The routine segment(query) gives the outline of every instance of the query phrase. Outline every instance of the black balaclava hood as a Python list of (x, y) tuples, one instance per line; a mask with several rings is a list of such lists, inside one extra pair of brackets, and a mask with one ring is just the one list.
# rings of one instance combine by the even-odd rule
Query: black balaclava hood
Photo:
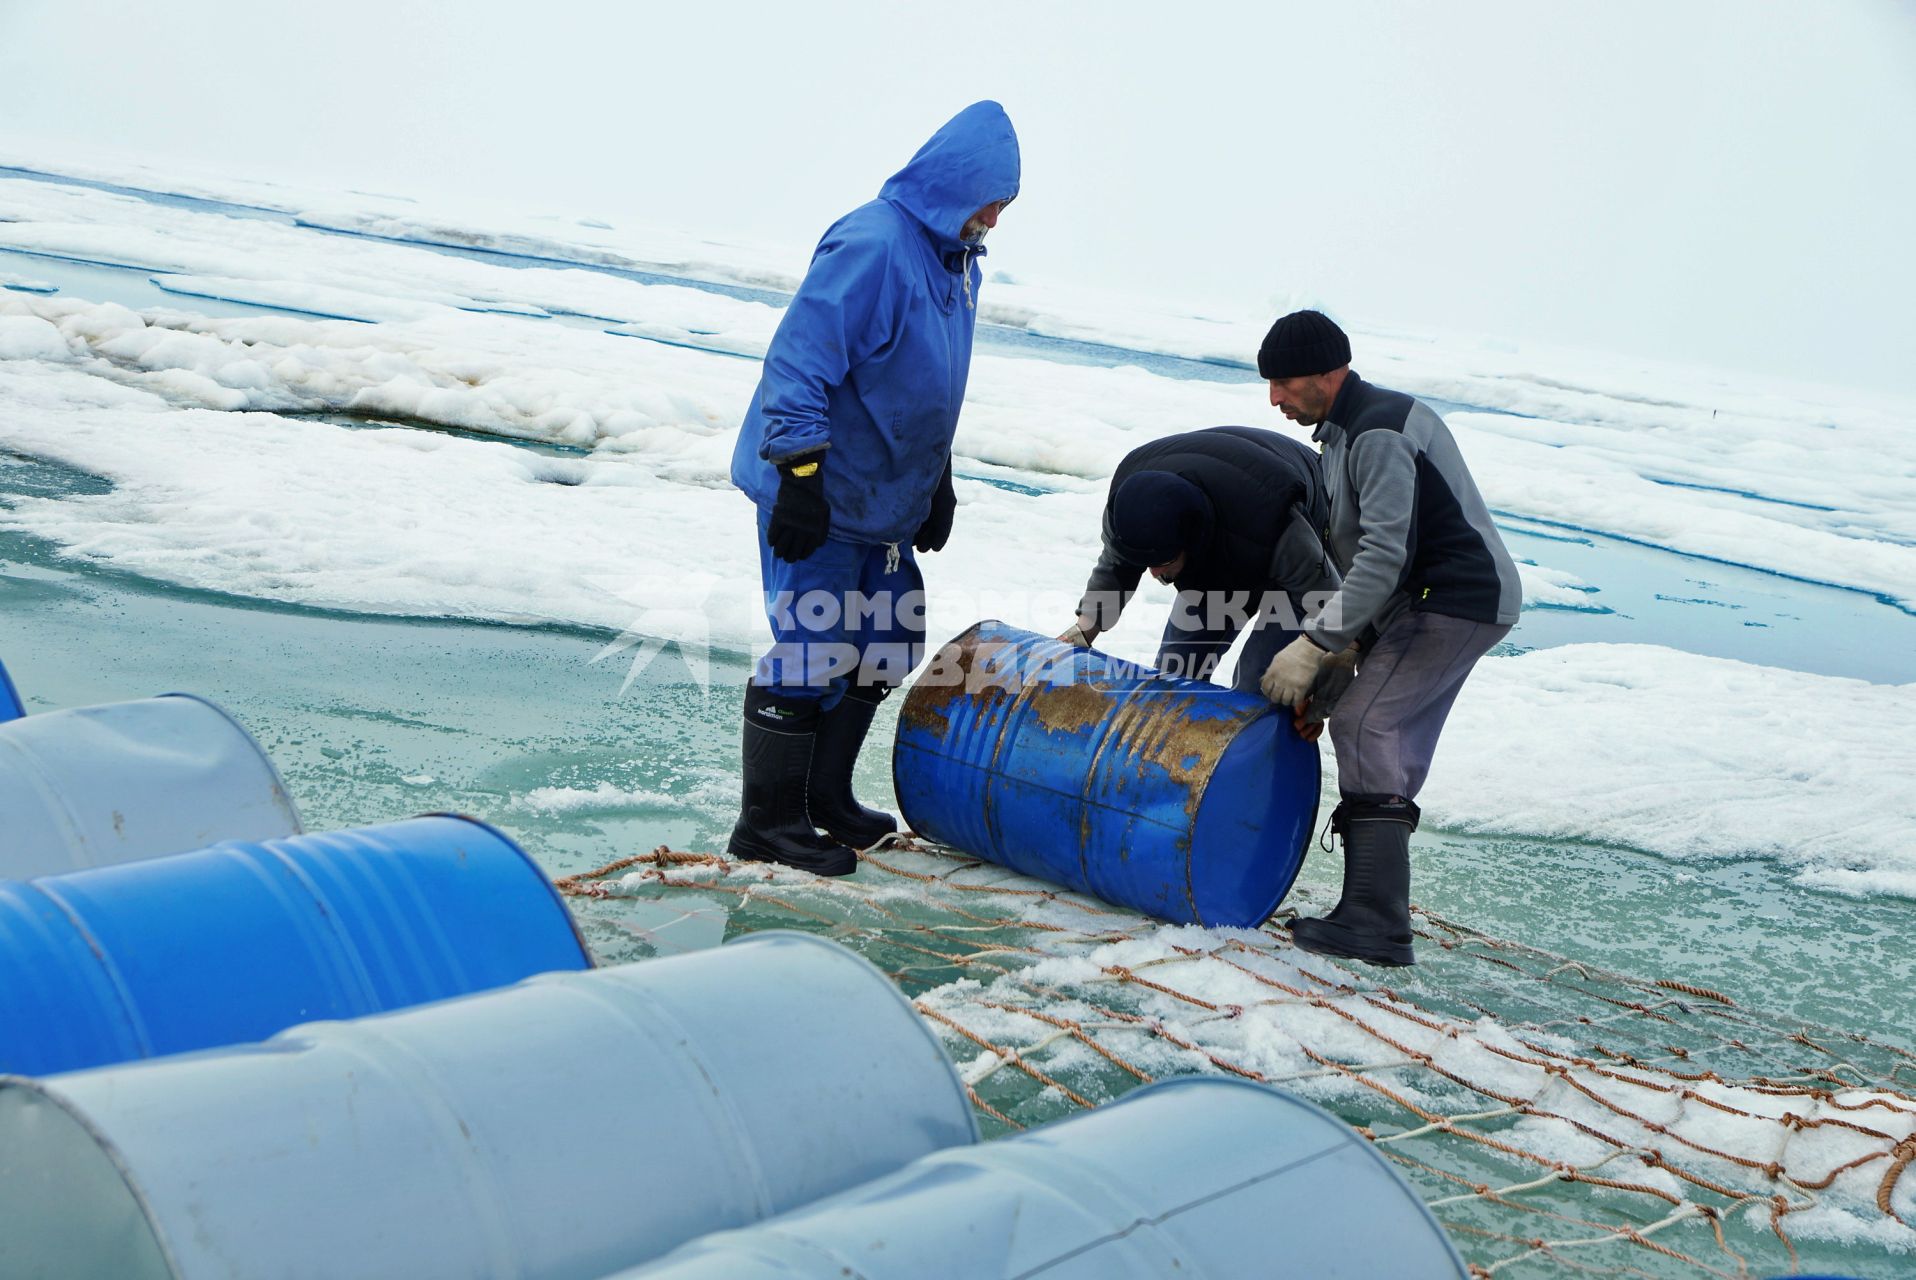
[(1214, 517), (1210, 501), (1198, 486), (1174, 472), (1142, 471), (1127, 478), (1114, 493), (1111, 505), (1111, 523), (1116, 552), (1128, 562), (1148, 568), (1175, 560), (1180, 552), (1196, 552), (1209, 541)]

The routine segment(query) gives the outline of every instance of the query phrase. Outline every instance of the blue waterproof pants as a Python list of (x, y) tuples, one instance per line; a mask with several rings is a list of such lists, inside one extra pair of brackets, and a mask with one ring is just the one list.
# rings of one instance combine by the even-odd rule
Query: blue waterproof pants
[(821, 711), (834, 708), (850, 684), (897, 686), (925, 654), (924, 583), (910, 544), (862, 544), (829, 539), (807, 560), (792, 564), (775, 556), (765, 539), (770, 512), (758, 510), (759, 549), (767, 615), (775, 642), (760, 661), (751, 682), (783, 698), (819, 700)]

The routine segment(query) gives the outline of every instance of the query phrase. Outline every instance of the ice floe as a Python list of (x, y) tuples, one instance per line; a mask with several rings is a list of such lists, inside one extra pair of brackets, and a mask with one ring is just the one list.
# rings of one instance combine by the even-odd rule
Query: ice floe
[[(572, 238), (484, 242), (581, 264), (514, 267), (393, 240), (482, 241), (399, 209), (318, 218), (368, 235), (330, 235), (285, 218), (233, 218), (88, 188), (0, 178), (10, 214), (0, 245), (154, 272), (182, 309), (140, 312), (110, 302), (0, 292), (0, 446), (57, 460), (114, 481), (105, 494), (12, 500), (0, 526), (48, 539), (68, 552), (173, 583), (268, 599), (379, 613), (570, 624), (744, 652), (764, 642), (750, 515), (725, 478), (733, 439), (764, 347), (781, 313), (765, 302), (589, 269), (593, 262), (669, 260), (593, 228), (587, 253)], [(1916, 731), (1908, 686), (1878, 687), (1648, 648), (1595, 646), (1490, 660), (1468, 690), (1427, 797), (1434, 822), (1461, 829), (1579, 835), (1681, 857), (1761, 852), (1789, 860), (1806, 883), (1851, 892), (1911, 893), (1916, 870), (1895, 836), (1913, 815), (1896, 798)], [(1898, 429), (1897, 409), (1845, 394), (1818, 399), (1571, 356), (1548, 368), (1500, 345), (1456, 346), (1359, 333), (1360, 366), (1380, 381), (1508, 412), (1454, 411), (1449, 419), (1493, 507), (1514, 517), (1587, 529), (1916, 604), (1916, 434)], [(1061, 631), (1093, 560), (1105, 480), (1124, 451), (1164, 433), (1235, 421), (1279, 428), (1256, 381), (1216, 381), (986, 352), (977, 356), (957, 444), (960, 512), (951, 547), (927, 562), (934, 639), (987, 614), (1040, 630)], [(1224, 360), (1255, 346), (1254, 318), (1185, 316), (1024, 285), (992, 285), (987, 318), (1040, 330)], [(1530, 605), (1602, 610), (1602, 582), (1524, 564)], [(1170, 593), (1150, 583), (1104, 648), (1149, 659)], [(565, 457), (439, 433), (313, 420), (316, 413), (453, 428), (578, 450)], [(1785, 816), (1839, 796), (1869, 795), (1835, 831), (1785, 830)], [(220, 319), (191, 314), (194, 296), (228, 298), (291, 313)], [(744, 275), (772, 282), (769, 258), (741, 252)]]
[(1582, 838), (1634, 847), (1673, 858), (1763, 856), (1790, 866), (1801, 884), (1849, 894), (1916, 896), (1916, 729), (1916, 683), (1890, 686), (1759, 666), (1650, 645), (1576, 644), (1483, 661), (1455, 707), (1423, 797), (1429, 822), (1457, 830)]

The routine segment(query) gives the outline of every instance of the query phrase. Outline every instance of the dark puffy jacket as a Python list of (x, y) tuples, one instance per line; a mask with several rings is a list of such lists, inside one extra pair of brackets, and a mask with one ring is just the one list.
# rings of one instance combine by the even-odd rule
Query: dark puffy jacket
[[(1182, 590), (1264, 593), (1273, 590), (1299, 593), (1333, 590), (1338, 582), (1322, 540), (1330, 508), (1317, 457), (1309, 448), (1277, 432), (1242, 426), (1221, 426), (1164, 437), (1132, 450), (1112, 475), (1103, 519), (1103, 552), (1088, 581), (1079, 616), (1096, 616), (1090, 606), (1115, 595), (1122, 610), (1149, 566), (1128, 562), (1112, 533), (1111, 500), (1126, 479), (1140, 471), (1165, 471), (1179, 476), (1201, 489), (1211, 506), (1210, 532), (1203, 546), (1187, 551), (1186, 565), (1173, 585)], [(1115, 621), (1106, 605), (1102, 625), (1107, 630)]]
[(731, 480), (763, 509), (773, 506), (780, 482), (775, 464), (823, 450), (824, 487), (831, 509), (831, 537), (858, 543), (892, 543), (910, 537), (925, 519), (946, 467), (968, 377), (984, 249), (959, 240), (965, 221), (986, 205), (1018, 194), (1021, 162), (1015, 133), (1001, 105), (989, 101), (972, 104), (941, 128), (873, 199), (829, 227), (768, 348), (760, 382), (747, 411), (732, 459)]

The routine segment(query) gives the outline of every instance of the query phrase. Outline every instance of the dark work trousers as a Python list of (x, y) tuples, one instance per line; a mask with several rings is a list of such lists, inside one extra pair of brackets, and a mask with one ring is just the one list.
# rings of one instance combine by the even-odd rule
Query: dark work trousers
[[(1232, 644), (1244, 623), (1227, 616), (1207, 618), (1202, 592), (1181, 592), (1166, 624), (1156, 662), (1159, 671), (1199, 680), (1210, 680), (1218, 664)], [(1281, 612), (1281, 617), (1254, 616), (1230, 686), (1242, 692), (1259, 693), (1259, 682), (1276, 653), (1300, 633), (1281, 625), (1281, 621), (1302, 618), (1296, 597), (1289, 597), (1289, 609)], [(1219, 626), (1202, 625), (1215, 620)]]
[(1459, 692), (1475, 663), (1510, 632), (1507, 625), (1478, 623), (1429, 612), (1406, 610), (1390, 623), (1369, 651), (1360, 654), (1358, 674), (1331, 714), (1328, 726), (1337, 762), (1339, 791), (1345, 797), (1414, 799), (1426, 779), (1442, 727)]

